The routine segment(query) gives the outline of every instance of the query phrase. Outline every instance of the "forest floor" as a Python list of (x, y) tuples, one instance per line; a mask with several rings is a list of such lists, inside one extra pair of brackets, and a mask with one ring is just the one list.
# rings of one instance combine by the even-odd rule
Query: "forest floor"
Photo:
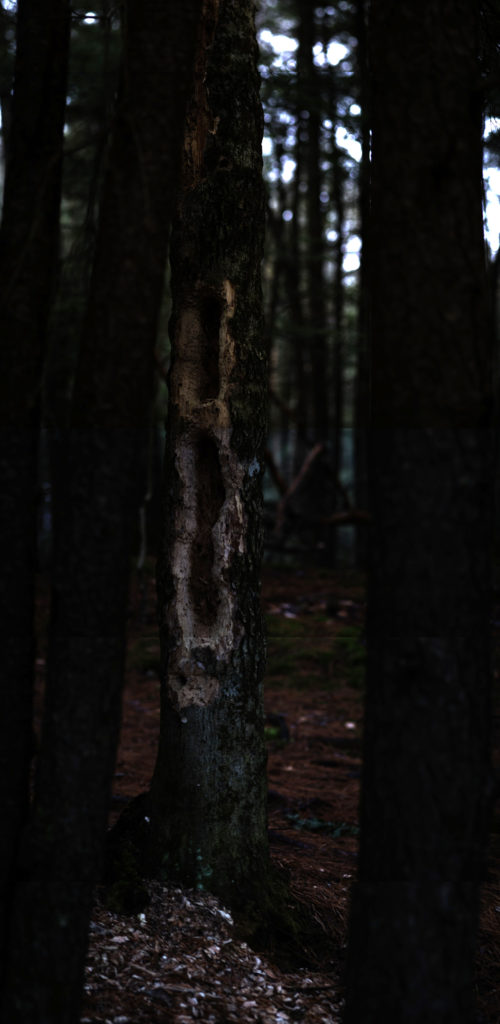
[[(268, 661), (265, 682), (266, 737), (268, 746), (269, 834), (272, 859), (289, 871), (291, 892), (311, 908), (321, 930), (334, 941), (310, 952), (309, 966), (282, 971), (270, 955), (250, 949), (240, 938), (228, 910), (207, 893), (150, 885), (151, 901), (141, 914), (127, 917), (111, 912), (98, 898), (92, 922), (82, 1022), (89, 1024), (179, 1024), (196, 1019), (212, 1024), (236, 1022), (335, 1024), (341, 1020), (342, 969), (347, 937), (349, 889), (356, 872), (364, 673), (364, 588), (361, 576), (349, 570), (337, 573), (319, 569), (267, 569), (263, 578), (263, 601), (268, 633)], [(155, 621), (153, 572), (148, 573), (142, 588), (136, 586), (132, 597), (123, 720), (110, 818), (113, 824), (126, 804), (150, 785), (159, 733), (159, 649)], [(500, 1019), (500, 813), (497, 808), (491, 836), (487, 880), (484, 885), (477, 962), (478, 1024), (497, 1024)], [(496, 765), (500, 758), (500, 694), (495, 686), (494, 731)], [(495, 610), (493, 629), (500, 641), (500, 609)]]

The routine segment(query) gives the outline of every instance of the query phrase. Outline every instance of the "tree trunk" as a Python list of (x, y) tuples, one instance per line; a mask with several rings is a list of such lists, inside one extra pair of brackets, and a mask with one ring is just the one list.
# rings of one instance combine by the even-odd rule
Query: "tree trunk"
[[(76, 228), (70, 251), (65, 254), (61, 253), (58, 287), (50, 323), (49, 342), (44, 368), (42, 403), (43, 424), (47, 429), (49, 464), (51, 522), (53, 535), (58, 531), (58, 521), (65, 516), (64, 494), (68, 470), (68, 444), (73, 387), (78, 361), (78, 353), (94, 258), (104, 171), (113, 118), (119, 68), (111, 37), (119, 33), (112, 25), (112, 0), (103, 0), (100, 4), (100, 24), (96, 34), (96, 47), (93, 58), (95, 100), (92, 107), (87, 139), (89, 156), (88, 167), (80, 183), (82, 198), (81, 224)], [(66, 141), (64, 190), (71, 187), (71, 152), (71, 131)], [(70, 75), (69, 89), (76, 86)]]
[[(369, 237), (370, 183), (370, 89), (367, 51), (366, 10), (368, 0), (357, 0), (356, 7), (357, 42), (357, 67), (359, 79), (361, 114), (361, 134), (362, 152), (359, 176), (359, 205), (360, 233), (362, 245), (359, 278), (359, 292), (357, 332), (356, 372), (354, 402), (354, 457), (355, 479), (355, 503), (358, 508), (366, 509), (368, 504), (368, 471), (367, 460), (369, 401), (369, 374), (368, 351), (369, 317)], [(359, 568), (366, 569), (368, 556), (366, 527), (359, 525), (356, 532), (356, 563)]]
[(172, 241), (172, 293), (170, 398), (167, 428), (165, 534), (158, 581), (162, 661), (160, 746), (152, 787), (152, 856), (166, 876), (200, 888), (208, 887), (234, 904), (243, 902), (258, 881), (264, 886), (268, 863), (262, 693), (264, 653), (259, 591), (261, 551), (261, 489), (266, 421), (267, 379), (260, 279), (264, 215), (264, 194), (261, 173), (261, 114), (252, 5), (243, 0), (203, 0), (204, 35), (198, 51), (195, 88), (188, 117), (182, 190)]
[(373, 1024), (390, 1020), (403, 1024), (460, 1024), (472, 1021), (474, 943), (491, 793), (489, 750), (489, 591), (491, 552), (491, 368), (481, 211), (481, 118), (477, 56), (477, 4), (460, 0), (451, 21), (442, 4), (434, 0), (424, 8), (378, 0), (371, 5), (372, 130), (373, 136), (370, 255), (372, 308), (371, 508), (373, 523), (369, 585), (368, 664), (359, 878), (353, 896), (346, 1022)]
[[(339, 146), (333, 132), (331, 146), (331, 152), (333, 179), (333, 201), (336, 217), (335, 266), (333, 286), (334, 308), (334, 335), (332, 391), (333, 405), (332, 456), (333, 482), (333, 510), (337, 510), (338, 488), (342, 466), (344, 411), (344, 274), (343, 266), (345, 235), (345, 210), (344, 187), (345, 173)], [(338, 114), (338, 94), (335, 70), (331, 69), (329, 78), (331, 107), (333, 124), (336, 125)], [(335, 529), (331, 531), (330, 544), (331, 565), (336, 565), (338, 542), (338, 535)]]
[(308, 309), (308, 328), (307, 343), (311, 353), (312, 383), (311, 393), (312, 403), (312, 428), (315, 442), (322, 443), (327, 441), (329, 424), (328, 411), (327, 320), (325, 303), (324, 264), (324, 220), (320, 195), (323, 184), (323, 177), (321, 146), (321, 125), (322, 103), (319, 77), (316, 72), (313, 50), (315, 39), (315, 8), (308, 0), (299, 0), (297, 75), (300, 91), (299, 100), (308, 116), (301, 119), (300, 130), (306, 136), (302, 141), (305, 157), (307, 188), (307, 218), (305, 274), (307, 285)]
[(1, 132), (1, 153), (0, 158), (4, 180), (5, 176), (6, 155), (8, 149), (12, 115), (13, 60), (11, 56), (10, 43), (10, 34), (15, 23), (15, 13), (11, 10), (7, 10), (0, 4), (0, 107), (2, 123)]
[(4, 970), (8, 920), (19, 836), (29, 808), (29, 766), (33, 750), (32, 713), (34, 649), (34, 588), (36, 561), (36, 503), (41, 369), (56, 257), (60, 194), (62, 146), (69, 34), (69, 3), (65, 0), (19, 0), (18, 11), (17, 45), (14, 92), (0, 241), (0, 535), (2, 539), (2, 571), (0, 575), (0, 620), (3, 628), (0, 649), (1, 706), (0, 713), (0, 807), (2, 826), (0, 865), (0, 970)]
[(92, 893), (101, 865), (119, 725), (132, 526), (137, 512), (139, 460), (147, 436), (156, 327), (164, 279), (167, 241), (181, 151), (186, 97), (190, 86), (198, 12), (197, 2), (160, 5), (154, 0), (129, 0), (126, 11), (123, 75), (103, 193), (100, 226), (76, 384), (70, 439), (66, 513), (56, 548), (46, 700), (33, 815), (25, 837), (15, 902), (4, 1010), (6, 1024), (77, 1024)]
[(285, 249), (285, 258), (284, 272), (289, 314), (288, 324), (293, 372), (293, 390), (296, 401), (296, 428), (292, 459), (292, 474), (298, 472), (309, 447), (309, 426), (308, 413), (311, 376), (305, 343), (306, 331), (306, 321), (304, 309), (303, 268), (303, 261), (300, 240), (300, 222), (302, 209), (301, 198), (301, 185), (303, 181), (304, 149), (301, 137), (301, 118), (297, 108), (296, 112), (295, 173), (293, 182), (292, 215), (289, 231), (289, 245)]

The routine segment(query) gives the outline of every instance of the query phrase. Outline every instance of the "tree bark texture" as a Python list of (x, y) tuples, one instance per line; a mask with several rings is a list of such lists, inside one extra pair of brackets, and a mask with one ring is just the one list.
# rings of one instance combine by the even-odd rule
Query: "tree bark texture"
[(199, 10), (197, 2), (157, 4), (156, 0), (130, 0), (125, 6), (124, 58), (121, 85), (102, 198), (100, 224), (73, 403), (65, 513), (56, 545), (46, 698), (34, 807), (21, 854), (19, 887), (16, 892), (4, 1017), (10, 1024), (77, 1024), (92, 893), (101, 865), (119, 725), (125, 642), (125, 628), (132, 529), (139, 502), (139, 462), (148, 433), (156, 327), (164, 280), (167, 243), (181, 154), (186, 100), (190, 88)]
[(0, 850), (0, 971), (4, 970), (7, 928), (19, 834), (28, 812), (30, 763), (33, 750), (32, 713), (34, 657), (34, 588), (36, 561), (37, 454), (39, 430), (39, 401), (43, 352), (56, 263), (69, 30), (69, 5), (67, 0), (20, 0), (17, 12), (17, 46), (12, 121), (10, 125), (2, 223), (0, 235), (0, 533), (3, 553), (0, 580), (0, 667), (1, 689), (0, 720), (0, 803), (2, 827)]
[(473, 1011), (473, 952), (491, 793), (489, 749), (489, 598), (492, 510), (490, 333), (487, 313), (481, 203), (481, 117), (477, 62), (478, 14), (473, 0), (462, 0), (451, 9), (435, 0), (422, 7), (376, 0), (371, 5), (372, 169), (370, 259), (371, 287), (371, 509), (373, 523), (369, 583), (368, 664), (359, 878), (353, 895), (346, 1022), (418, 1024), (471, 1022)]
[(157, 866), (169, 877), (218, 892), (233, 903), (243, 901), (253, 882), (264, 882), (267, 860), (265, 761), (263, 734), (262, 685), (264, 646), (260, 608), (261, 492), (266, 422), (267, 374), (260, 278), (264, 215), (264, 196), (261, 172), (261, 115), (252, 4), (244, 0), (205, 0), (203, 10), (204, 33), (197, 56), (195, 89), (188, 116), (182, 189), (171, 248), (173, 305), (171, 324), (172, 357), (167, 431), (165, 533), (158, 581), (162, 663), (161, 739), (152, 789), (152, 847)]

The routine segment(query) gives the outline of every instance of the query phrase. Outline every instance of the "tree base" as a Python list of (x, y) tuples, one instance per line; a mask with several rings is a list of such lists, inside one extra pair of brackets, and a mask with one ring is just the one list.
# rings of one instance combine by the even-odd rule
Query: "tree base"
[(109, 909), (117, 913), (130, 914), (140, 913), (149, 904), (149, 895), (145, 884), (145, 857), (149, 842), (150, 798), (149, 792), (145, 792), (132, 800), (126, 807), (118, 820), (108, 833), (102, 882), (105, 890), (105, 901)]
[[(250, 881), (237, 898), (227, 901), (227, 896), (206, 885), (211, 892), (227, 902), (234, 917), (236, 935), (258, 953), (263, 953), (284, 971), (301, 967), (318, 968), (339, 953), (332, 937), (313, 914), (310, 908), (291, 894), (288, 871), (271, 863), (269, 858), (265, 871), (255, 879)], [(109, 832), (103, 878), (106, 905), (116, 913), (138, 914), (150, 903), (145, 879), (158, 878), (163, 883), (173, 882), (182, 885), (183, 880), (177, 876), (170, 879), (163, 864), (161, 869), (155, 868), (151, 856), (150, 813), (150, 793), (146, 792), (138, 796), (127, 806), (117, 822)]]
[(338, 950), (333, 938), (313, 913), (310, 907), (299, 900), (290, 891), (290, 878), (287, 870), (274, 864), (269, 860), (266, 880), (261, 878), (250, 884), (241, 902), (231, 907), (234, 916), (237, 936), (257, 952), (265, 954), (284, 971), (303, 967), (318, 969), (325, 966), (325, 960), (338, 958)]

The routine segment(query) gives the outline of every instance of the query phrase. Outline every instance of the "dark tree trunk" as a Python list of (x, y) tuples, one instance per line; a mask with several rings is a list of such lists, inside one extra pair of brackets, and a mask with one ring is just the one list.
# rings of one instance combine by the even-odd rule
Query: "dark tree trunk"
[(194, 2), (159, 4), (152, 0), (129, 0), (126, 9), (123, 74), (103, 193), (99, 233), (75, 390), (70, 439), (66, 513), (56, 547), (46, 702), (33, 813), (24, 841), (11, 937), (11, 953), (4, 1010), (6, 1024), (77, 1024), (92, 891), (100, 871), (119, 723), (125, 642), (125, 626), (132, 527), (138, 506), (139, 460), (147, 437), (156, 328), (163, 287), (167, 242), (182, 144), (185, 104), (191, 80), (199, 5)]
[[(368, 350), (369, 316), (369, 235), (368, 231), (370, 200), (370, 92), (366, 34), (367, 0), (357, 0), (356, 9), (357, 41), (357, 67), (359, 79), (361, 114), (361, 132), (362, 152), (359, 176), (359, 203), (360, 233), (362, 246), (359, 276), (359, 293), (357, 335), (356, 370), (354, 405), (354, 457), (355, 479), (355, 503), (357, 508), (366, 510), (368, 503), (368, 471), (367, 460), (369, 401), (369, 373)], [(356, 562), (359, 568), (367, 569), (367, 531), (365, 525), (358, 525), (356, 532)]]
[(11, 10), (7, 10), (0, 4), (0, 108), (2, 121), (1, 134), (1, 143), (2, 153), (1, 158), (5, 172), (6, 155), (8, 146), (12, 116), (13, 60), (11, 56), (10, 35), (16, 14)]
[[(268, 236), (271, 242), (267, 259), (270, 263), (267, 285), (267, 295), (265, 299), (265, 321), (266, 345), (270, 378), (270, 389), (282, 404), (279, 410), (279, 420), (276, 414), (271, 418), (269, 426), (271, 437), (279, 430), (279, 463), (281, 471), (286, 478), (290, 452), (290, 418), (286, 413), (291, 400), (291, 382), (289, 347), (281, 336), (276, 343), (276, 333), (279, 322), (280, 303), (283, 299), (286, 260), (284, 255), (285, 247), (284, 243), (285, 229), (283, 213), (288, 206), (285, 184), (281, 177), (276, 185), (279, 202), (277, 212), (268, 205), (267, 216)], [(276, 161), (280, 166), (283, 158), (283, 147), (279, 141), (276, 144)]]
[(56, 257), (60, 194), (62, 145), (69, 33), (69, 5), (67, 0), (20, 0), (18, 7), (17, 49), (14, 93), (0, 242), (0, 535), (2, 539), (2, 570), (0, 574), (0, 618), (2, 633), (0, 648), (0, 673), (2, 692), (0, 715), (0, 814), (3, 832), (0, 847), (0, 970), (4, 970), (6, 932), (19, 834), (29, 807), (29, 770), (33, 747), (32, 715), (34, 640), (34, 585), (36, 562), (36, 500), (41, 370)]
[[(333, 200), (336, 217), (335, 268), (333, 285), (334, 319), (333, 374), (332, 384), (333, 412), (332, 447), (333, 489), (333, 512), (337, 506), (337, 494), (342, 464), (344, 413), (344, 275), (343, 267), (345, 234), (345, 211), (344, 188), (345, 175), (339, 146), (333, 133), (331, 147), (331, 152), (333, 179)], [(336, 78), (333, 68), (330, 74), (330, 97), (333, 124), (336, 125), (338, 116), (338, 103)], [(331, 563), (335, 565), (337, 554), (338, 535), (335, 528), (331, 531), (330, 544)]]
[(371, 37), (373, 157), (370, 255), (372, 308), (371, 502), (373, 522), (369, 592), (367, 692), (359, 876), (353, 897), (346, 1023), (437, 1024), (471, 1022), (473, 1010), (473, 952), (490, 803), (489, 720), (489, 587), (491, 552), (491, 370), (481, 211), (481, 117), (477, 60), (477, 5), (470, 0), (455, 4), (453, 20), (436, 0), (424, 8), (376, 0), (371, 5)]
[(315, 8), (308, 0), (299, 0), (299, 11), (297, 71), (300, 103), (309, 116), (301, 118), (300, 131), (306, 136), (302, 141), (304, 154), (307, 186), (307, 219), (305, 273), (307, 284), (308, 310), (308, 328), (307, 343), (311, 356), (312, 379), (311, 384), (312, 411), (311, 422), (315, 441), (325, 443), (328, 437), (328, 378), (327, 355), (327, 321), (325, 303), (324, 264), (324, 220), (320, 196), (323, 185), (323, 178), (321, 146), (321, 120), (322, 108), (320, 83), (314, 62), (313, 48), (315, 41)]
[(188, 118), (182, 193), (172, 240), (172, 292), (170, 399), (167, 429), (165, 535), (158, 580), (162, 662), (161, 740), (152, 788), (152, 849), (157, 868), (166, 876), (219, 893), (234, 905), (245, 901), (259, 884), (264, 894), (268, 867), (265, 761), (262, 696), (264, 658), (259, 579), (261, 555), (261, 482), (266, 424), (267, 373), (260, 279), (264, 215), (264, 194), (261, 173), (261, 116), (252, 7), (246, 0), (204, 0), (204, 33), (198, 54), (194, 95)]
[(308, 415), (310, 375), (310, 366), (307, 358), (305, 341), (306, 333), (306, 320), (304, 310), (304, 291), (302, 281), (303, 262), (300, 241), (301, 193), (300, 188), (303, 181), (304, 149), (301, 137), (300, 115), (297, 109), (296, 114), (297, 120), (295, 150), (295, 175), (293, 183), (292, 219), (290, 225), (290, 242), (285, 257), (285, 276), (289, 313), (289, 332), (292, 354), (294, 377), (293, 385), (296, 398), (296, 429), (292, 468), (294, 476), (299, 470), (308, 451)]
[[(95, 103), (92, 109), (92, 141), (89, 135), (89, 145), (93, 150), (88, 172), (81, 184), (83, 195), (86, 189), (86, 210), (69, 252), (61, 258), (57, 292), (50, 324), (49, 343), (44, 368), (42, 407), (43, 424), (47, 429), (49, 464), (51, 521), (53, 535), (58, 532), (58, 521), (65, 515), (64, 493), (68, 470), (68, 445), (73, 390), (83, 323), (95, 251), (103, 177), (113, 118), (119, 68), (111, 43), (113, 34), (117, 34), (112, 24), (112, 0), (102, 0), (100, 6), (101, 14), (99, 48), (94, 52), (93, 73), (97, 86)], [(65, 173), (69, 181), (71, 175), (65, 159)], [(75, 85), (70, 79), (69, 88)]]

